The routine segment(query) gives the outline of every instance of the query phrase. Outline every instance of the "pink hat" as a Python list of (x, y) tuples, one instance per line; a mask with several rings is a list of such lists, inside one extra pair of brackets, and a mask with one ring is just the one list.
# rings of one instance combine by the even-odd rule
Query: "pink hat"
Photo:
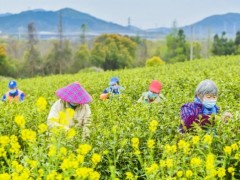
[(158, 81), (156, 80), (152, 80), (152, 81), (149, 87), (149, 90), (155, 93), (160, 93), (160, 92), (162, 88), (162, 84)]
[(70, 84), (65, 87), (61, 88), (56, 91), (56, 95), (61, 99), (67, 102), (79, 104), (86, 104), (91, 102), (92, 100), (92, 98), (87, 92), (78, 82), (73, 82), (75, 83)]

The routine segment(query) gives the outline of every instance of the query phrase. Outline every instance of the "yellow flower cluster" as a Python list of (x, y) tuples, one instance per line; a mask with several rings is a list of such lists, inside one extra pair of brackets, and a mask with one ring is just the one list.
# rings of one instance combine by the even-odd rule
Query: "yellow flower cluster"
[(231, 155), (232, 150), (231, 146), (226, 146), (224, 147), (224, 151), (227, 155)]
[(81, 167), (81, 168), (76, 169), (76, 173), (75, 171), (76, 176), (82, 179), (86, 179), (88, 178), (90, 180), (96, 180), (100, 179), (100, 174), (92, 169), (92, 168)]
[(134, 149), (134, 154), (139, 155), (140, 154), (139, 147), (139, 139), (137, 138), (132, 138), (131, 141), (132, 148)]
[(26, 122), (25, 121), (24, 117), (21, 115), (17, 115), (14, 119), (15, 123), (21, 128), (23, 128), (24, 127)]
[(149, 139), (147, 142), (147, 147), (151, 149), (153, 149), (155, 144), (155, 141), (153, 139)]
[(151, 166), (146, 168), (146, 173), (149, 174), (153, 174), (157, 173), (157, 172), (159, 168), (158, 164), (157, 163), (153, 163)]
[(201, 165), (202, 161), (199, 157), (195, 157), (191, 159), (190, 163), (192, 167), (196, 167)]
[(72, 139), (76, 134), (76, 130), (72, 128), (70, 128), (67, 132), (66, 138), (68, 139)]
[(203, 139), (204, 143), (205, 143), (209, 145), (212, 143), (212, 136), (207, 134), (204, 136), (204, 141)]
[(126, 179), (129, 180), (133, 180), (134, 179), (134, 175), (130, 172), (126, 172), (125, 175), (126, 173)]
[(39, 97), (37, 100), (36, 105), (38, 109), (38, 111), (42, 111), (46, 110), (47, 102), (45, 98), (43, 97)]
[(82, 155), (86, 155), (92, 148), (92, 146), (88, 144), (83, 144), (79, 145), (79, 148), (77, 150), (78, 153)]
[(176, 152), (177, 150), (177, 146), (176, 145), (172, 145), (172, 146), (168, 144), (167, 143), (164, 147), (164, 150), (166, 154), (171, 154)]
[(24, 141), (31, 142), (32, 143), (36, 141), (36, 132), (29, 129), (23, 129), (21, 132), (21, 136)]
[(93, 154), (91, 159), (94, 165), (98, 164), (101, 160), (101, 155), (95, 153)]
[(198, 136), (193, 136), (192, 138), (192, 142), (194, 145), (198, 144), (198, 143), (200, 139), (200, 137)]
[(38, 133), (43, 133), (47, 131), (48, 127), (46, 124), (42, 123), (38, 126)]
[(158, 121), (156, 120), (152, 120), (149, 125), (149, 129), (151, 132), (155, 132), (157, 128), (158, 124)]

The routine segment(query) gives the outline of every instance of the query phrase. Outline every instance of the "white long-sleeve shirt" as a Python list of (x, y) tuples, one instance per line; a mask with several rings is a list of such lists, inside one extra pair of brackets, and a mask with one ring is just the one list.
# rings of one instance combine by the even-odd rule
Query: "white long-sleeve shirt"
[(74, 126), (78, 126), (83, 128), (83, 138), (89, 136), (89, 127), (91, 123), (91, 117), (90, 119), (91, 112), (90, 108), (88, 104), (83, 104), (76, 107), (74, 115), (72, 119), (68, 119), (68, 124), (66, 125), (61, 124), (56, 121), (52, 120), (59, 118), (59, 114), (61, 111), (65, 111), (68, 108), (70, 108), (69, 104), (60, 99), (59, 100), (55, 102), (52, 106), (49, 114), (47, 119), (47, 123), (49, 127), (59, 126), (63, 126), (67, 129), (72, 127)]

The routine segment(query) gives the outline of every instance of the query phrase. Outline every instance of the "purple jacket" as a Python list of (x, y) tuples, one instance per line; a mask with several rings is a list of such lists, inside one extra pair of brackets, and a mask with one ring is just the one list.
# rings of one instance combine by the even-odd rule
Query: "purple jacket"
[[(188, 129), (192, 127), (192, 125), (194, 122), (200, 125), (201, 126), (205, 126), (206, 124), (210, 124), (209, 117), (208, 115), (204, 115), (203, 112), (203, 105), (199, 103), (193, 102), (189, 103), (187, 103), (182, 106), (181, 109), (181, 116), (182, 122), (185, 126), (187, 130)], [(183, 132), (184, 132), (184, 130), (182, 124), (180, 126), (180, 131)], [(219, 108), (216, 106), (215, 106), (217, 110), (217, 114), (219, 112)]]

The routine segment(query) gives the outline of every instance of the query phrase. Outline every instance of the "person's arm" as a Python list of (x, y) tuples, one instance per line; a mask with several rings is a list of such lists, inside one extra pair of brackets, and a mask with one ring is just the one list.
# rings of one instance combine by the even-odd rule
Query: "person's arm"
[(20, 94), (20, 99), (18, 100), (23, 101), (25, 97), (25, 94), (23, 93)]
[(92, 121), (91, 116), (91, 112), (90, 107), (87, 103), (84, 108), (85, 113), (83, 117), (82, 125), (83, 129), (82, 138), (85, 139), (85, 138), (90, 136), (90, 132), (89, 127), (90, 126)]
[(57, 120), (59, 116), (59, 112), (61, 111), (61, 101), (59, 100), (55, 102), (52, 106), (49, 114), (47, 120), (47, 125), (51, 128), (57, 126), (62, 126), (61, 124), (54, 120)]
[(199, 114), (197, 113), (195, 108), (186, 104), (181, 107), (181, 118), (183, 121), (183, 127), (184, 125), (187, 129), (191, 128), (192, 124), (195, 123), (199, 124), (199, 125), (203, 126), (208, 123), (210, 123), (209, 118), (209, 116), (203, 114)]
[(2, 101), (5, 102), (6, 102), (6, 94), (4, 94), (2, 98)]

